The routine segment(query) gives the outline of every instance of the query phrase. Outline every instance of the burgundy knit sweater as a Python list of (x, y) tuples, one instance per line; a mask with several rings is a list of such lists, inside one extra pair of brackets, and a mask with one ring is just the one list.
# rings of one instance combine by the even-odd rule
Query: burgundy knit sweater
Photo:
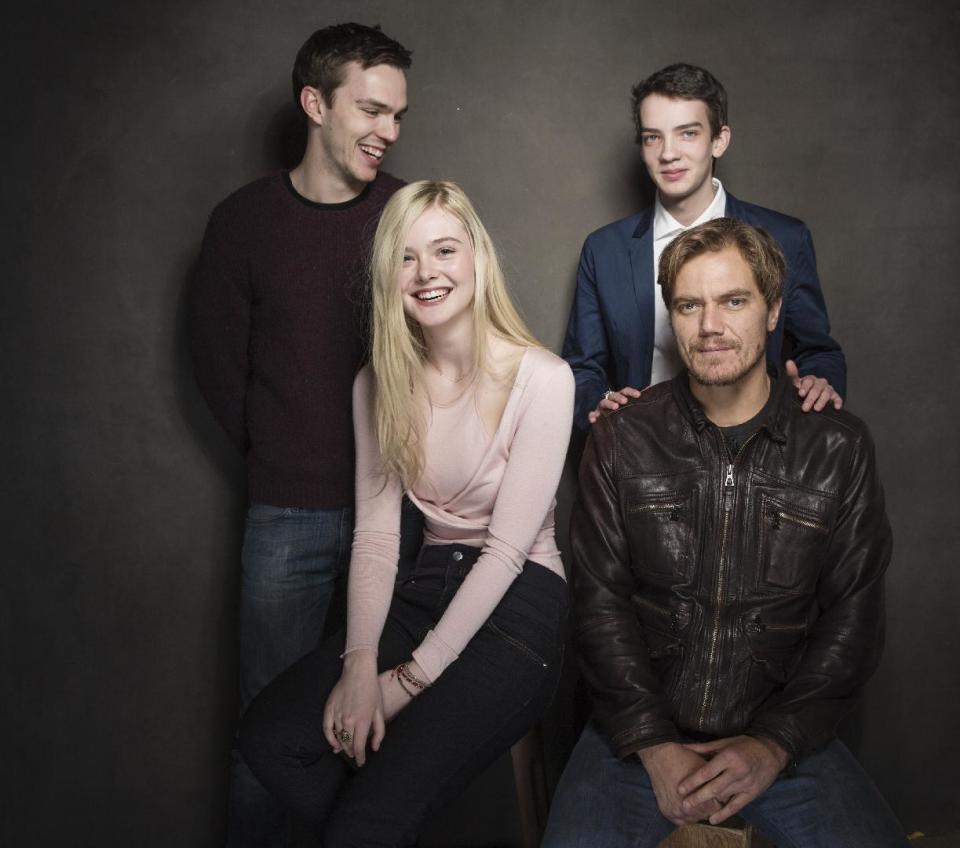
[(250, 502), (292, 507), (334, 509), (353, 505), (354, 451), (351, 405), (352, 383), (366, 352), (364, 325), (368, 300), (365, 266), (376, 223), (387, 200), (404, 183), (383, 172), (356, 199), (340, 204), (315, 204), (296, 193), (286, 172), (277, 172), (241, 188), (214, 209), (205, 234), (190, 303), (190, 335), (195, 372), (200, 389), (216, 418), (246, 456)]

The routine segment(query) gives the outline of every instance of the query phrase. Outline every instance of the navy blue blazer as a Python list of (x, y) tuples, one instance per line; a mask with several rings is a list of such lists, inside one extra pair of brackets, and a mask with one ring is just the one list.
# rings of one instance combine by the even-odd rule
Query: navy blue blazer
[[(643, 388), (650, 384), (654, 340), (655, 298), (659, 296), (653, 274), (653, 206), (638, 214), (612, 223), (590, 234), (583, 245), (578, 269), (577, 284), (562, 353), (576, 377), (575, 425), (588, 429), (587, 413), (596, 407), (606, 389)], [(727, 193), (725, 214), (764, 229), (779, 242), (787, 261), (782, 310), (777, 325), (768, 338), (767, 359), (780, 364), (785, 334), (791, 342), (792, 354), (801, 375), (811, 374), (826, 378), (841, 395), (846, 398), (846, 364), (840, 345), (831, 337), (826, 307), (817, 274), (815, 254), (810, 232), (801, 220), (739, 200)]]

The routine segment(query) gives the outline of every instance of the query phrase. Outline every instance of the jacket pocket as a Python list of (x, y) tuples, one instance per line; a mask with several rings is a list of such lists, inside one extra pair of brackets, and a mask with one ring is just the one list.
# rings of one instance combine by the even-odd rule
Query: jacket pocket
[(809, 594), (815, 587), (829, 531), (826, 521), (821, 515), (809, 509), (762, 492), (760, 497), (757, 587), (759, 591), (770, 590)]
[(789, 680), (801, 658), (806, 641), (807, 627), (805, 622), (798, 623), (776, 622), (766, 620), (760, 613), (750, 612), (741, 617), (741, 631), (745, 636), (751, 660), (764, 679), (782, 686)]
[(662, 606), (640, 593), (636, 593), (631, 598), (643, 631), (652, 670), (663, 688), (668, 700), (672, 703), (681, 678), (683, 667), (682, 658), (693, 609), (692, 601), (675, 601), (666, 606)]
[(699, 493), (699, 488), (694, 487), (679, 491), (629, 494), (624, 507), (626, 531), (635, 570), (641, 580), (649, 576), (668, 578), (670, 582), (689, 582), (697, 557), (696, 529)]

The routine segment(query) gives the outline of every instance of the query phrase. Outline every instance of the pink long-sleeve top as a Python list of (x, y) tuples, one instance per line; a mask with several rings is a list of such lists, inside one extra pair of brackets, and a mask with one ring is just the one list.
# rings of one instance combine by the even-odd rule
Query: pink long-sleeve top
[[(570, 435), (574, 397), (574, 379), (566, 362), (543, 348), (526, 349), (498, 427), (492, 436), (485, 429), (476, 404), (475, 385), (451, 405), (430, 406), (425, 437), (425, 470), (419, 481), (406, 492), (425, 516), (425, 544), (465, 544), (483, 550), (439, 621), (412, 654), (430, 682), (434, 682), (487, 620), (528, 558), (564, 577), (554, 532), (555, 497)], [(373, 376), (369, 366), (360, 371), (354, 383), (353, 407), (356, 448), (356, 517), (349, 578), (346, 653), (365, 648), (376, 650), (391, 601), (399, 553), (402, 486), (395, 476), (384, 478), (373, 418)]]

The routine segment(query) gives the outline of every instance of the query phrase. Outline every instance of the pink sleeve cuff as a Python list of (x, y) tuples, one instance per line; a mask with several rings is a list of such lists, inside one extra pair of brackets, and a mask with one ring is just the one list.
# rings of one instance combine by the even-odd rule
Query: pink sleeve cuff
[(413, 652), (413, 657), (431, 684), (435, 682), (446, 668), (460, 656), (431, 629), (426, 635), (423, 641)]

